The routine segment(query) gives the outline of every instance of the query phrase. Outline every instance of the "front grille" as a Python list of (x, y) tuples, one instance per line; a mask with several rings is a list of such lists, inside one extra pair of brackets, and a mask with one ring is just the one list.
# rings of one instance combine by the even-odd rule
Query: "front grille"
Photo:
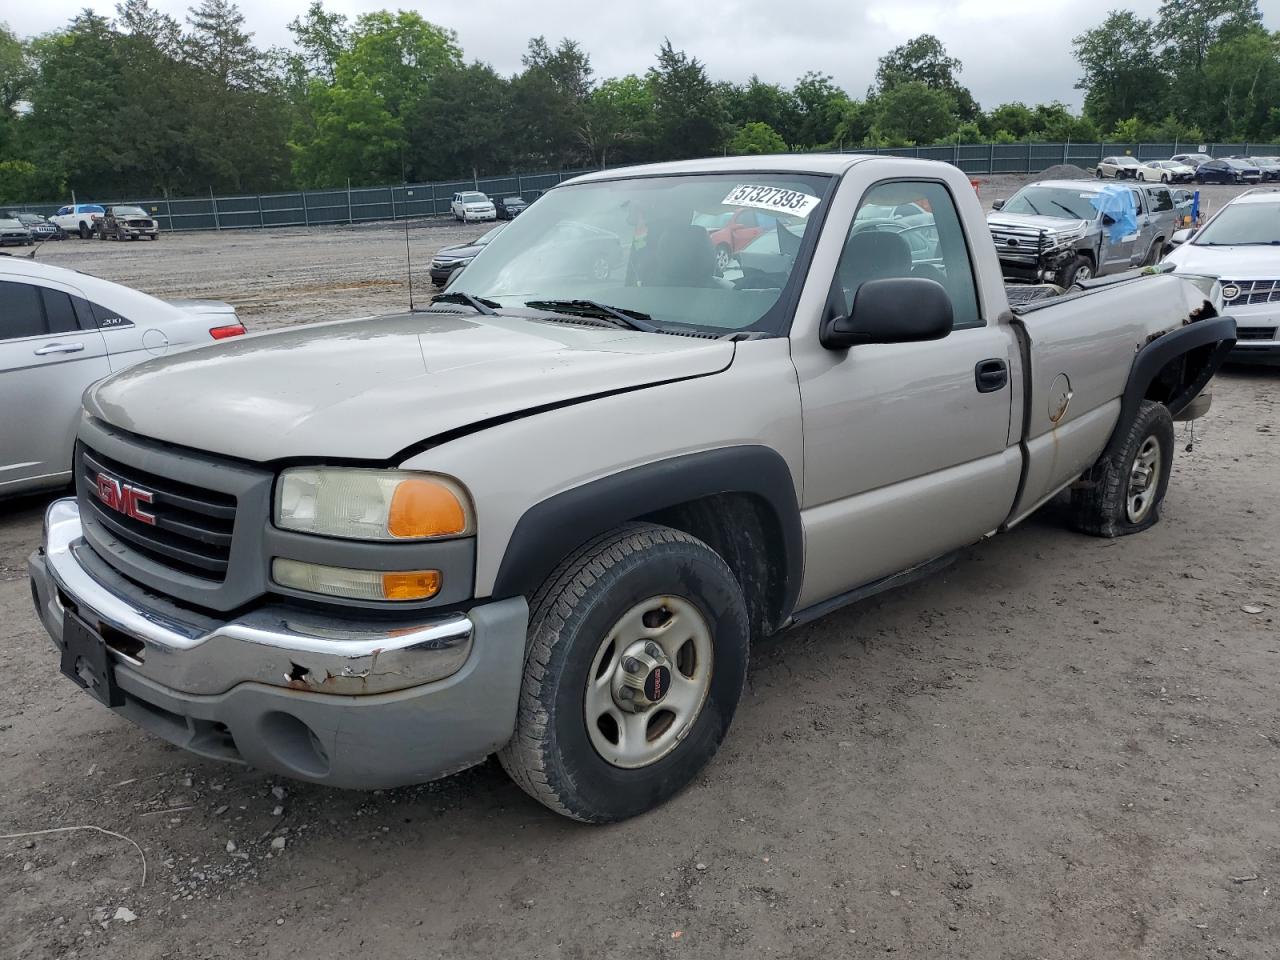
[[(1263, 279), (1261, 280), (1221, 280), (1225, 302), (1233, 306), (1239, 306), (1280, 302), (1280, 279)], [(1226, 299), (1225, 292), (1230, 287), (1237, 288), (1238, 292), (1236, 296)]]
[[(77, 465), (82, 481), (78, 486), (81, 509), (88, 510), (101, 526), (131, 549), (154, 562), (218, 584), (224, 580), (228, 570), (237, 504), (234, 496), (160, 477), (114, 460), (80, 443), (77, 449)], [(151, 500), (144, 505), (145, 511), (154, 517), (154, 524), (144, 522), (108, 506), (98, 494), (100, 474), (151, 494)]]
[(1275, 340), (1277, 336), (1277, 328), (1271, 327), (1238, 327), (1237, 332), (1237, 341), (1268, 341)]

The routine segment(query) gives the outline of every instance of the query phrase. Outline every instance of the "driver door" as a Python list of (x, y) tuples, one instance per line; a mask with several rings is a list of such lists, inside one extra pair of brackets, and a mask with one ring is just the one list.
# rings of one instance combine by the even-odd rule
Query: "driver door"
[(802, 397), (805, 466), (802, 515), (806, 537), (805, 581), (799, 606), (812, 606), (975, 541), (1000, 526), (1014, 501), (1020, 470), (1018, 450), (1010, 445), (1010, 427), (1017, 348), (1009, 327), (981, 314), (968, 241), (947, 185), (934, 181), (893, 181), (874, 185), (864, 194), (847, 231), (833, 295), (848, 312), (861, 282), (892, 277), (921, 277), (943, 284), (955, 310), (952, 332), (943, 339), (925, 342), (864, 344), (842, 351), (803, 349), (794, 352)]

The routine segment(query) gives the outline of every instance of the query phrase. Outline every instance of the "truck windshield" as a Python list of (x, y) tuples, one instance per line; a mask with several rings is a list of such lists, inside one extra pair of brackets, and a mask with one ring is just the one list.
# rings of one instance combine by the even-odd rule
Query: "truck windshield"
[(1089, 201), (1096, 194), (1086, 189), (1032, 185), (1019, 190), (1004, 206), (1000, 212), (1046, 216), (1055, 218), (1093, 221), (1098, 213)]
[(141, 207), (135, 206), (117, 206), (112, 208), (112, 213), (117, 217), (122, 216), (145, 217), (146, 213)]
[(1226, 207), (1197, 234), (1192, 245), (1214, 246), (1231, 245), (1280, 245), (1280, 203), (1244, 203)]
[[(685, 327), (718, 334), (749, 330), (780, 330), (780, 305), (807, 237), (817, 229), (830, 180), (822, 175), (776, 174), (703, 174), (591, 182), (552, 189), (505, 229), (448, 288), (450, 292), (464, 293), (511, 310), (528, 307), (560, 312), (552, 303), (589, 302), (644, 316), (658, 327)], [(744, 255), (751, 242), (773, 230), (779, 240), (766, 255)], [(754, 212), (750, 227), (729, 227), (728, 222), (739, 209)]]

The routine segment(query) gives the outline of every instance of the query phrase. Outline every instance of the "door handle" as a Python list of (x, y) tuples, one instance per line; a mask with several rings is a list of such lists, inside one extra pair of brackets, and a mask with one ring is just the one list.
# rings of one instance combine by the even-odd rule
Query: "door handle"
[(1008, 382), (1008, 370), (1007, 363), (1001, 359), (988, 359), (978, 363), (975, 368), (975, 378), (978, 391), (982, 393), (994, 392), (1003, 388)]
[(51, 343), (38, 348), (34, 351), (34, 355), (41, 356), (58, 353), (69, 353), (80, 352), (84, 350), (84, 343)]

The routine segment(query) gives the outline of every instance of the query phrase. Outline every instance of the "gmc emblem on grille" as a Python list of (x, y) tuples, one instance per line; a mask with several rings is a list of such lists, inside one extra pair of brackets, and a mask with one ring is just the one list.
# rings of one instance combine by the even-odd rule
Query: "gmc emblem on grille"
[(148, 525), (156, 525), (155, 516), (141, 509), (139, 504), (149, 504), (153, 502), (153, 493), (133, 486), (107, 474), (100, 472), (96, 474), (96, 494), (100, 501), (109, 508)]

